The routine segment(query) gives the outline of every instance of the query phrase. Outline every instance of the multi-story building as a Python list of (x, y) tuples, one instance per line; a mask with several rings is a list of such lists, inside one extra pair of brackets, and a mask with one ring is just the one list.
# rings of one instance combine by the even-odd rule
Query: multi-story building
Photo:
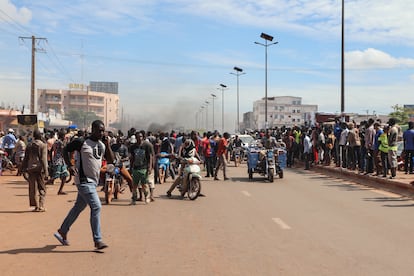
[[(300, 125), (304, 124), (305, 120), (305, 114), (319, 111), (317, 105), (302, 105), (302, 97), (284, 96), (280, 96), (278, 97), (267, 97), (267, 120), (268, 124), (267, 128), (282, 127), (282, 126), (291, 127), (295, 125)], [(265, 98), (261, 98), (263, 99), (253, 102), (253, 118), (254, 124), (256, 129), (265, 129), (265, 116), (266, 118), (265, 109)]]
[(93, 112), (102, 119), (106, 126), (119, 121), (119, 104), (118, 83), (114, 82), (90, 82), (90, 85), (85, 87), (82, 85), (70, 85), (70, 89), (37, 89), (37, 111), (40, 112), (49, 113), (51, 109), (56, 113), (64, 114), (71, 110), (79, 110), (87, 112)]

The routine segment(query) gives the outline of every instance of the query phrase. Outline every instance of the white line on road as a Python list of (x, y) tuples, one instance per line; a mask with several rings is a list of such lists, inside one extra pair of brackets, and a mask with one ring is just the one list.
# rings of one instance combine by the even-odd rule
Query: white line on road
[(272, 218), (273, 221), (280, 226), (280, 228), (287, 230), (291, 229), (291, 227), (289, 226), (279, 218)]
[(242, 192), (245, 196), (250, 197), (251, 195), (249, 192), (245, 191), (241, 191), (241, 194)]

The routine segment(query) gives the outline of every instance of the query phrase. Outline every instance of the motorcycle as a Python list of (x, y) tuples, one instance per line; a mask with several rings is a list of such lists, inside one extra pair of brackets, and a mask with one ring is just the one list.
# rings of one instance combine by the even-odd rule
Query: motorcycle
[[(168, 173), (170, 169), (170, 159), (171, 155), (169, 153), (165, 152), (161, 152), (158, 157), (158, 167), (159, 179), (159, 183), (162, 184), (164, 183), (166, 179), (169, 175)], [(174, 178), (174, 172), (171, 170), (172, 177)]]
[(249, 179), (253, 179), (253, 173), (258, 173), (266, 177), (270, 182), (274, 182), (274, 176), (277, 174), (281, 178), (283, 178), (283, 170), (280, 165), (278, 160), (275, 159), (275, 154), (273, 149), (264, 149), (260, 150), (257, 148), (249, 148), (248, 155), (248, 171)]
[(110, 204), (110, 202), (114, 199), (118, 199), (118, 195), (120, 192), (121, 188), (122, 178), (120, 170), (120, 165), (110, 164), (108, 164), (106, 168), (105, 177), (105, 181), (104, 185), (103, 190), (105, 194), (105, 200), (106, 204)]
[(238, 167), (241, 163), (244, 157), (243, 156), (243, 152), (241, 148), (242, 147), (237, 147), (233, 149), (232, 153), (233, 157), (232, 158), (234, 161), (235, 167)]
[[(187, 195), (190, 200), (194, 200), (200, 195), (201, 191), (201, 178), (200, 172), (201, 170), (199, 166), (202, 162), (193, 157), (188, 159), (180, 158), (180, 165), (185, 166), (180, 177), (181, 180), (178, 186), (178, 188), (182, 195), (185, 195), (187, 192)], [(183, 180), (185, 174), (187, 179), (187, 186), (184, 191), (183, 183)]]
[(15, 169), (13, 163), (9, 158), (7, 152), (0, 150), (0, 155), (2, 164), (1, 165), (1, 170), (3, 171), (7, 169), (10, 171), (15, 171)]

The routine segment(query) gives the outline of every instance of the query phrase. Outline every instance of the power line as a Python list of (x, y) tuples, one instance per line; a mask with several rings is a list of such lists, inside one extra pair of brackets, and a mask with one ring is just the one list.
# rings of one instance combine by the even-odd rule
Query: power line
[[(63, 64), (57, 56), (51, 45), (47, 40), (46, 43), (48, 46), (54, 57), (57, 62), (57, 67), (63, 74), (68, 76), (71, 81), (74, 82), (73, 78), (72, 77), (68, 72)], [(49, 54), (48, 57), (50, 58)], [(53, 63), (52, 59), (51, 60)], [(55, 64), (56, 66), (56, 63)]]
[[(22, 32), (27, 34), (31, 34), (32, 32), (28, 29), (15, 20), (11, 17), (4, 11), (1, 8), (0, 10), (0, 18), (4, 19), (4, 23), (5, 22), (11, 26), (15, 28), (19, 29), (18, 32)], [(5, 19), (5, 17), (1, 16), (1, 14), (5, 15), (9, 20)]]

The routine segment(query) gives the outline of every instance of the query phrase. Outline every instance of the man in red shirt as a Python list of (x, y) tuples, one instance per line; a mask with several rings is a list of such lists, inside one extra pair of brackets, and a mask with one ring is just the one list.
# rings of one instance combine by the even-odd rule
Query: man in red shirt
[(228, 180), (229, 179), (226, 175), (226, 167), (227, 167), (225, 155), (226, 157), (226, 155), (228, 143), (228, 139), (230, 138), (230, 134), (226, 132), (225, 132), (222, 137), (219, 141), (218, 145), (217, 154), (216, 153), (218, 160), (216, 167), (214, 176), (214, 180), (219, 180), (218, 176), (217, 178), (219, 167), (222, 166), (224, 180)]

